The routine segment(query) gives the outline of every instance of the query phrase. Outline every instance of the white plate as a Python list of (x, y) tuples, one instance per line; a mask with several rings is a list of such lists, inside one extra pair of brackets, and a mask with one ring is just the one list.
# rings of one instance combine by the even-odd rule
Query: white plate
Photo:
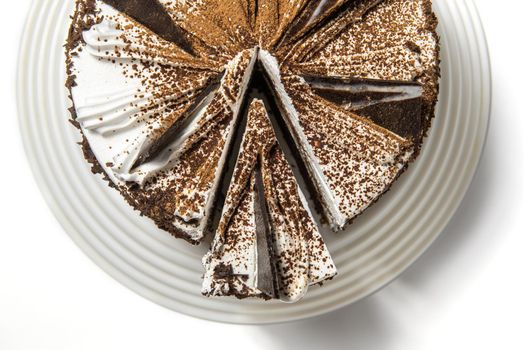
[(202, 270), (200, 260), (208, 246), (192, 247), (158, 229), (147, 219), (139, 217), (100, 177), (92, 175), (77, 144), (80, 134), (68, 123), (70, 105), (64, 85), (65, 75), (63, 48), (73, 4), (72, 0), (35, 0), (28, 18), (20, 52), (18, 78), (18, 101), (20, 126), (28, 158), (44, 196), (66, 231), (82, 250), (105, 271), (132, 290), (157, 303), (179, 312), (206, 319), (225, 322), (258, 324), (296, 320), (326, 313), (352, 303), (380, 289), (397, 277), (423, 253), (442, 231), (459, 205), (474, 175), (483, 147), (488, 126), (491, 91), (489, 58), (482, 27), (472, 0), (435, 0), (434, 6), (440, 21), (440, 33), (442, 37), (442, 76), (440, 101), (437, 116), (420, 158), (383, 198), (342, 234), (326, 233), (325, 237), (340, 272), (338, 277), (321, 288), (312, 288), (304, 300), (294, 305), (253, 300), (208, 299), (199, 295)]

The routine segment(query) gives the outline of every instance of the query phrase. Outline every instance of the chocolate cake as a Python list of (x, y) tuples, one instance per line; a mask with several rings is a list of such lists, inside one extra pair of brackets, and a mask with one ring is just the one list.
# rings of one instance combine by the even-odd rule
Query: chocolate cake
[[(309, 208), (314, 204), (333, 231), (341, 230), (381, 197), (417, 156), (431, 124), (438, 95), (439, 46), (431, 0), (193, 0), (77, 0), (66, 48), (68, 86), (72, 101), (72, 122), (81, 131), (84, 155), (92, 165), (137, 211), (153, 220), (158, 227), (193, 244), (199, 244), (210, 232), (215, 235), (211, 250), (203, 260), (205, 268), (203, 294), (209, 296), (257, 297), (292, 302), (299, 300), (309, 287), (336, 276), (336, 269)], [(253, 98), (261, 94), (275, 109), (269, 114), (263, 101)], [(311, 204), (304, 192), (315, 199)]]

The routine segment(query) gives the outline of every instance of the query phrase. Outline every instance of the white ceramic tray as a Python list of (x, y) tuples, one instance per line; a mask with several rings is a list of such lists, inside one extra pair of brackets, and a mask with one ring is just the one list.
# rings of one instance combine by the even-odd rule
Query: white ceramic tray
[(200, 296), (202, 267), (200, 261), (208, 246), (193, 247), (159, 230), (147, 219), (139, 217), (100, 177), (92, 175), (77, 144), (80, 134), (68, 123), (70, 105), (64, 85), (65, 75), (63, 48), (73, 4), (72, 0), (35, 0), (28, 18), (21, 46), (18, 76), (18, 99), (20, 126), (28, 158), (44, 196), (65, 230), (83, 251), (106, 272), (137, 293), (170, 309), (197, 317), (224, 322), (258, 324), (296, 320), (326, 313), (352, 303), (380, 289), (397, 277), (425, 251), (444, 228), (459, 205), (474, 175), (483, 147), (488, 126), (491, 92), (489, 57), (481, 24), (472, 0), (434, 0), (434, 6), (440, 21), (439, 29), (442, 39), (442, 70), (441, 93), (437, 116), (420, 158), (383, 198), (343, 233), (325, 233), (325, 239), (339, 269), (339, 276), (321, 288), (312, 288), (304, 300), (294, 305), (253, 300), (209, 299)]

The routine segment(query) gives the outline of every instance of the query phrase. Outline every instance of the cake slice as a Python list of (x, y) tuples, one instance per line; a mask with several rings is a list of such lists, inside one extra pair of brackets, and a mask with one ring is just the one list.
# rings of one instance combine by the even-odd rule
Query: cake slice
[(370, 121), (335, 105), (317, 95), (304, 79), (288, 71), (281, 76), (275, 59), (266, 52), (262, 51), (259, 56), (267, 79), (272, 87), (274, 96), (277, 100), (281, 115), (294, 140), (301, 158), (308, 172), (325, 216), (334, 230), (340, 230), (379, 198), (391, 185), (404, 168), (414, 154), (415, 144), (410, 140), (402, 137)]
[(136, 193), (144, 212), (155, 219), (160, 226), (189, 241), (196, 243), (203, 239), (212, 218), (215, 198), (228, 156), (238, 122), (240, 110), (255, 62), (257, 49), (243, 51), (233, 60), (228, 65), (220, 87), (185, 127), (173, 135), (172, 142), (159, 151), (157, 156), (142, 164), (133, 170), (136, 174), (154, 181), (142, 181), (144, 187)]
[(310, 285), (317, 284), (336, 275), (336, 269), (311, 215), (304, 197), (294, 177), (293, 172), (279, 145), (263, 102), (254, 99), (249, 108), (245, 130), (221, 218), (211, 250), (203, 259), (206, 271), (204, 278), (202, 293), (207, 296), (235, 296), (239, 298), (256, 297), (267, 299), (279, 299), (286, 302), (294, 302), (302, 298)]
[(354, 7), (360, 0), (324, 0), (320, 1), (314, 0), (308, 0), (297, 14), (293, 22), (289, 25), (287, 29), (275, 42), (275, 49), (277, 50), (290, 48), (294, 44), (312, 33), (316, 30), (335, 18), (343, 12)]

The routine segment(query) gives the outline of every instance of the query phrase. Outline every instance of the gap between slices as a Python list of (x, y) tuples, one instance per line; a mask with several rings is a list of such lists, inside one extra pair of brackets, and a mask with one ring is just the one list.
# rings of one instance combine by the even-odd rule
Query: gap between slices
[(185, 109), (181, 115), (158, 139), (147, 151), (141, 154), (133, 165), (131, 171), (143, 164), (151, 161), (157, 157), (166, 148), (175, 140), (183, 139), (184, 133), (195, 120), (199, 114), (200, 111), (204, 109), (204, 106), (208, 106), (210, 102), (205, 99), (209, 96), (214, 96), (214, 95), (219, 87), (223, 74), (222, 74), (215, 78), (203, 89), (198, 94), (193, 100), (189, 106)]

